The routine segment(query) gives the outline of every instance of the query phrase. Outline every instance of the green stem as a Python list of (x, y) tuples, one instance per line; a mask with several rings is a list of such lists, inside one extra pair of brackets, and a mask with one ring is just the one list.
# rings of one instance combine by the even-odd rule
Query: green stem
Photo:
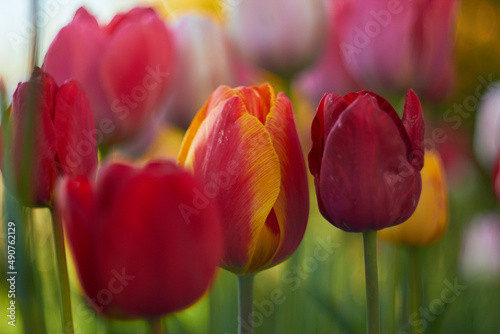
[(238, 276), (238, 293), (239, 307), (238, 330), (238, 334), (253, 334), (253, 323), (252, 319), (251, 314), (253, 310), (253, 290), (254, 274), (247, 274), (249, 275)]
[(151, 330), (151, 334), (165, 334), (162, 324), (162, 318), (160, 317), (156, 317), (158, 318), (153, 318), (148, 320), (149, 325)]
[(50, 208), (53, 221), (53, 228), (58, 272), (61, 290), (61, 303), (63, 327), (64, 334), (73, 334), (73, 326), (70, 295), (70, 287), (67, 267), (63, 226), (62, 221), (58, 216), (53, 207)]
[(110, 153), (111, 151), (110, 147), (106, 146), (101, 146), (99, 147), (100, 155), (100, 160), (102, 161), (106, 159)]
[(34, 300), (35, 310), (34, 315), (31, 315), (29, 321), (25, 321), (32, 323), (31, 326), (38, 326), (38, 328), (34, 328), (34, 330), (46, 329), (45, 324), (44, 312), (39, 310), (45, 310), (43, 300), (42, 290), (43, 284), (39, 269), (39, 253), (36, 252), (37, 246), (35, 242), (36, 238), (36, 235), (33, 217), (33, 210), (30, 208), (25, 208), (24, 212), (28, 235), (30, 240), (28, 254), (30, 254), (32, 275), (33, 273), (32, 282), (33, 286), (35, 286), (35, 291), (32, 296)]
[(378, 281), (377, 256), (376, 250), (377, 232), (375, 231), (369, 230), (363, 232), (365, 269), (366, 287), (367, 309), (367, 334), (380, 334), (380, 321), (379, 304)]
[[(411, 295), (410, 299), (411, 307), (411, 314), (418, 314), (420, 305), (422, 305), (422, 284), (421, 265), (418, 250), (416, 247), (412, 247), (409, 249), (410, 253), (410, 266), (409, 279)], [(418, 330), (418, 326), (413, 326), (411, 331), (415, 334), (419, 333)]]
[(289, 76), (290, 77), (283, 76), (282, 78), (284, 86), (284, 92), (292, 101), (293, 89), (293, 77)]

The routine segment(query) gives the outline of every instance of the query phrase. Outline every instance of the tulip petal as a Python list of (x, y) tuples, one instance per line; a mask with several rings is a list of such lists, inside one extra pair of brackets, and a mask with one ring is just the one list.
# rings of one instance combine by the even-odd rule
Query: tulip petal
[(325, 94), (322, 99), (317, 109), (317, 112), (312, 124), (311, 130), (312, 140), (312, 148), (308, 156), (309, 168), (314, 177), (315, 187), (317, 195), (319, 209), (323, 216), (330, 221), (328, 213), (326, 211), (319, 195), (319, 183), (321, 171), (321, 162), (323, 158), (324, 148), (325, 133), (329, 133), (335, 124), (342, 111), (347, 107), (348, 102), (344, 97), (333, 94)]
[[(144, 8), (137, 8), (125, 14), (118, 15), (103, 31), (111, 35), (102, 58), (98, 75), (101, 80), (103, 89), (116, 121), (120, 122), (121, 136), (132, 136), (141, 130), (163, 98), (170, 81), (173, 41), (163, 22), (156, 15), (152, 9)], [(155, 40), (148, 37), (155, 36)], [(123, 57), (124, 53), (128, 57)]]
[(378, 235), (380, 239), (399, 243), (403, 243), (415, 246), (423, 246), (428, 245), (441, 238), (445, 232), (448, 222), (447, 190), (445, 173), (443, 165), (438, 153), (434, 151), (425, 151), (425, 165), (421, 172), (422, 184), (422, 192), (416, 210), (409, 219), (402, 224), (379, 231)]
[[(240, 96), (247, 110), (250, 114), (254, 116), (263, 124), (265, 124), (267, 116), (270, 110), (270, 99), (274, 99), (274, 92), (271, 93), (269, 90), (270, 86), (264, 84), (262, 88), (256, 87), (239, 87), (235, 90), (238, 96)], [(266, 95), (262, 96), (260, 95), (260, 91)], [(265, 86), (267, 86), (267, 90)]]
[[(53, 78), (36, 68), (30, 81), (20, 84), (14, 93), (9, 122), (12, 126), (12, 148), (7, 147), (7, 151), (11, 149), (13, 167), (20, 169), (13, 171), (16, 180), (6, 179), (7, 186), (11, 189), (16, 189), (20, 191), (19, 197), (22, 203), (29, 206), (38, 206), (48, 204), (51, 199), (52, 189), (58, 173), (55, 162), (56, 146), (56, 131), (53, 124), (55, 96), (58, 88)], [(21, 189), (23, 167), (21, 167), (25, 158), (24, 142), (27, 134), (27, 125), (26, 118), (35, 99), (38, 107), (34, 111), (33, 130), (32, 137), (33, 143), (31, 147), (29, 163), (31, 163), (29, 185), (25, 185), (25, 189)], [(36, 98), (32, 97), (34, 92), (38, 93)], [(18, 186), (9, 183), (14, 181)]]
[[(214, 197), (221, 207), (239, 208), (228, 212), (222, 220), (226, 237), (227, 257), (223, 259), (223, 266), (237, 273), (244, 273), (254, 267), (267, 263), (275, 253), (277, 242), (266, 244), (264, 249), (260, 249), (258, 256), (253, 257), (257, 243), (262, 233), (269, 233), (265, 236), (273, 239), (272, 227), (265, 223), (278, 196), (280, 188), (280, 170), (279, 159), (275, 151), (269, 134), (259, 120), (250, 114), (239, 96), (235, 96), (220, 104), (210, 112), (199, 127), (194, 138), (186, 140), (179, 156), (179, 162), (194, 169), (194, 174), (203, 182), (205, 197)], [(241, 263), (247, 263), (247, 268), (241, 268)], [(205, 112), (201, 110), (197, 117)], [(186, 147), (189, 140), (191, 145)]]
[(325, 133), (329, 133), (335, 124), (342, 111), (347, 107), (348, 101), (341, 96), (333, 94), (325, 94), (322, 99), (317, 109), (317, 113), (312, 124), (312, 139), (313, 145), (308, 158), (311, 172), (314, 176), (319, 175), (321, 166), (321, 159), (323, 154)]
[(407, 162), (407, 146), (394, 122), (386, 112), (382, 112), (373, 99), (368, 96), (360, 96), (341, 115), (326, 140), (321, 169), (319, 194), (334, 225), (346, 231), (356, 232), (387, 227), (387, 223), (398, 224), (407, 219), (414, 211), (420, 194), (421, 186), (420, 174)]
[(455, 0), (433, 1), (428, 0), (415, 3), (417, 13), (415, 28), (415, 44), (414, 49), (416, 54), (417, 64), (419, 71), (416, 85), (419, 91), (427, 97), (437, 101), (441, 100), (452, 91), (455, 73), (454, 69), (453, 52), (455, 40), (456, 19), (459, 5), (459, 1)]
[(97, 154), (97, 143), (92, 139), (94, 134), (95, 128), (94, 119), (90, 105), (84, 93), (75, 81), (69, 81), (60, 87), (57, 93), (56, 98), (54, 121), (55, 128), (57, 129), (57, 154), (63, 173), (67, 175), (74, 176), (82, 175), (86, 176), (91, 174), (98, 163)]
[(307, 225), (309, 210), (309, 192), (307, 178), (306, 167), (303, 159), (303, 155), (294, 119), (292, 105), (289, 99), (281, 92), (275, 101), (270, 113), (267, 118), (266, 127), (271, 137), (274, 148), (279, 158), (281, 170), (281, 186), (280, 193), (273, 207), (274, 216), (276, 217), (280, 232), (280, 240), (279, 248), (272, 260), (273, 265), (282, 261), (295, 251), (302, 239)]
[(424, 124), (422, 108), (419, 100), (415, 93), (411, 89), (407, 92), (402, 121), (410, 140), (412, 150), (409, 156), (410, 163), (418, 170), (422, 169), (424, 162), (424, 146), (423, 142), (425, 129)]
[[(82, 7), (77, 10), (72, 22), (61, 29), (54, 39), (50, 46), (49, 50), (46, 54), (42, 68), (46, 72), (53, 76), (59, 86), (63, 84), (68, 78), (79, 78), (82, 84), (91, 79), (93, 84), (97, 84), (94, 62), (95, 64), (96, 55), (100, 55), (104, 46), (104, 40), (98, 24), (95, 18), (91, 15)], [(84, 87), (87, 94), (94, 90), (88, 87)]]
[[(144, 170), (134, 170), (125, 177), (126, 181), (121, 187), (121, 191), (128, 196), (117, 196), (115, 204), (108, 208), (109, 219), (100, 219), (100, 235), (96, 236), (96, 243), (100, 250), (100, 258), (97, 264), (99, 272), (104, 273), (101, 282), (110, 282), (115, 276), (111, 269), (117, 272), (124, 272), (131, 278), (121, 293), (113, 295), (112, 303), (105, 309), (106, 314), (113, 316), (139, 317), (144, 314), (156, 316), (177, 311), (188, 306), (201, 296), (210, 283), (205, 279), (213, 274), (222, 252), (221, 233), (220, 228), (213, 219), (218, 216), (212, 207), (208, 206), (197, 215), (191, 216), (189, 222), (185, 221), (179, 207), (183, 204), (192, 204), (193, 192), (198, 186), (188, 172), (180, 172), (173, 166), (153, 165), (146, 166)], [(134, 239), (142, 246), (138, 249), (129, 243)], [(193, 241), (189, 246), (185, 244), (186, 239)], [(128, 232), (119, 234), (116, 230), (123, 230)], [(105, 178), (112, 177), (109, 170)], [(111, 262), (115, 268), (108, 267)]]
[(79, 177), (73, 178), (65, 177), (56, 186), (56, 204), (57, 213), (63, 220), (65, 234), (75, 262), (78, 269), (79, 278), (85, 291), (98, 291), (93, 284), (96, 280), (94, 278), (96, 274), (94, 261), (95, 249), (93, 241), (93, 236), (100, 233), (93, 224), (97, 218), (95, 215), (95, 196), (90, 181), (84, 177)]
[(492, 176), (493, 178), (493, 189), (498, 200), (500, 201), (500, 150), (497, 156), (495, 164), (494, 164)]
[[(125, 164), (117, 164), (119, 163), (109, 164), (104, 163), (100, 168), (95, 188), (97, 199), (96, 197), (98, 211), (102, 214), (107, 214), (109, 208), (115, 206), (113, 200), (119, 197), (118, 194), (123, 193), (123, 188), (127, 181), (137, 171), (132, 167)], [(107, 221), (106, 217), (104, 217), (104, 221)]]

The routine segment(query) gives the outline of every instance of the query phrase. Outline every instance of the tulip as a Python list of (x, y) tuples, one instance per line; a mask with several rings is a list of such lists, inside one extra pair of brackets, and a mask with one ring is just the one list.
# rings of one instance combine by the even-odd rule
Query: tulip
[(475, 159), (472, 144), (472, 137), (470, 131), (464, 127), (455, 129), (445, 122), (441, 122), (431, 131), (428, 133), (440, 133), (441, 135), (434, 138), (438, 150), (440, 155), (447, 175), (448, 186), (452, 188), (456, 186), (460, 187), (460, 184), (464, 182), (471, 177), (474, 177), (475, 171), (475, 167), (473, 162)]
[[(278, 264), (293, 253), (303, 238), (308, 218), (309, 202), (307, 179), (304, 161), (295, 124), (291, 101), (282, 93), (276, 95), (269, 83), (258, 87), (240, 87), (233, 89), (226, 86), (219, 87), (211, 96), (203, 108), (198, 112), (186, 134), (178, 158), (179, 163), (193, 170), (194, 175), (202, 181), (205, 197), (212, 198), (221, 208), (226, 249), (221, 266), (239, 275), (251, 274)], [(197, 211), (193, 209), (185, 212), (187, 216)]]
[(80, 82), (89, 97), (96, 121), (96, 130), (95, 139), (101, 147), (107, 147), (120, 141), (124, 141), (140, 134), (159, 111), (168, 91), (174, 57), (172, 37), (168, 29), (152, 9), (146, 8), (136, 8), (124, 14), (116, 15), (108, 25), (100, 27), (95, 19), (84, 8), (80, 8), (71, 23), (61, 29), (51, 44), (45, 57), (43, 69), (54, 77), (57, 83), (61, 84), (69, 79), (75, 79)]
[(75, 81), (69, 81), (59, 86), (52, 77), (36, 67), (30, 80), (19, 84), (14, 94), (12, 103), (8, 111), (2, 132), (5, 137), (4, 156), (2, 170), (6, 186), (18, 199), (24, 206), (48, 206), (52, 201), (53, 190), (56, 179), (63, 175), (76, 176), (80, 175), (85, 176), (89, 175), (97, 166), (97, 148), (95, 144), (88, 136), (95, 132), (94, 120), (89, 102), (84, 92)]
[(203, 105), (210, 95), (218, 86), (223, 84), (233, 86), (237, 81), (237, 71), (235, 58), (231, 50), (226, 36), (220, 25), (209, 18), (195, 15), (184, 15), (176, 21), (172, 29), (175, 38), (178, 62), (173, 74), (175, 85), (172, 91), (167, 108), (167, 119), (178, 125), (187, 128), (196, 113)]
[(414, 1), (344, 0), (336, 6), (342, 11), (334, 24), (340, 36), (340, 45), (346, 65), (354, 76), (367, 88), (380, 90), (400, 92), (412, 87), (425, 97), (434, 100), (441, 100), (450, 92), (454, 80), (453, 53), (455, 22), (458, 6), (458, 0), (420, 0)]
[(500, 148), (500, 133), (498, 130), (500, 127), (500, 83), (497, 83), (488, 88), (489, 90), (482, 98), (478, 109), (474, 135), (474, 147), (476, 155), (484, 168), (489, 171), (493, 166), (496, 155)]
[(313, 145), (309, 155), (309, 168), (314, 177), (318, 205), (323, 216), (336, 227), (349, 232), (360, 232), (370, 230), (377, 230), (402, 223), (411, 216), (417, 205), (421, 190), (421, 182), (420, 171), (423, 165), (423, 144), (424, 124), (420, 103), (414, 92), (410, 90), (407, 94), (402, 121), (391, 105), (378, 95), (365, 91), (341, 96), (327, 93), (320, 102), (312, 126), (312, 135)]
[(225, 4), (230, 5), (240, 0), (231, 0), (230, 2), (218, 0), (155, 0), (154, 2), (164, 17), (169, 18), (173, 17), (176, 18), (184, 15), (187, 13), (194, 13), (206, 15), (209, 15), (215, 18), (219, 18), (222, 17), (225, 10)]
[(493, 171), (492, 178), (493, 176), (493, 188), (496, 196), (499, 201), (500, 201), (500, 151), (499, 151)]
[(463, 275), (470, 280), (477, 280), (488, 281), (499, 277), (500, 273), (500, 217), (495, 213), (489, 213), (485, 214), (479, 214), (473, 217), (469, 227), (465, 230), (459, 260), (460, 258), (459, 266)]
[(422, 184), (422, 191), (419, 202), (415, 211), (411, 217), (405, 222), (399, 225), (378, 231), (378, 237), (382, 240), (414, 246), (426, 246), (440, 239), (446, 231), (448, 220), (447, 190), (445, 172), (443, 164), (437, 151), (425, 151), (425, 159), (424, 166), (421, 172)]
[(242, 1), (236, 6), (227, 11), (228, 29), (241, 52), (255, 64), (285, 77), (290, 77), (306, 67), (314, 61), (322, 45), (323, 37), (326, 27), (326, 18), (324, 5), (322, 0), (254, 0), (252, 1)]
[(328, 33), (324, 41), (324, 48), (318, 60), (312, 68), (301, 75), (299, 79), (300, 85), (311, 98), (316, 101), (320, 100), (325, 93), (329, 91), (335, 92), (339, 94), (346, 94), (350, 92), (359, 90), (359, 86), (345, 64), (340, 47), (340, 40), (339, 31), (334, 23), (341, 20), (339, 16), (343, 12), (338, 8), (345, 5), (342, 1), (330, 1), (327, 8), (328, 20)]
[(194, 202), (199, 186), (190, 173), (179, 168), (172, 162), (164, 161), (151, 163), (142, 168), (136, 168), (120, 163), (106, 164), (101, 168), (94, 181), (86, 177), (64, 178), (57, 186), (57, 200), (80, 282), (90, 304), (96, 312), (109, 317), (128, 318), (146, 317), (153, 318), (180, 310), (192, 304), (204, 294), (211, 282), (223, 249), (219, 215), (214, 206), (209, 203), (187, 222), (179, 209)]

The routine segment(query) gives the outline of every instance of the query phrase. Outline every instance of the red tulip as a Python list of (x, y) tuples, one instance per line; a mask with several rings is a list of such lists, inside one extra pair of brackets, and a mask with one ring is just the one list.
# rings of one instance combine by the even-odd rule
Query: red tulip
[[(75, 81), (69, 81), (58, 87), (51, 76), (36, 68), (30, 81), (19, 84), (14, 94), (12, 103), (9, 109), (6, 124), (2, 124), (6, 141), (4, 149), (5, 153), (2, 169), (6, 185), (20, 201), (25, 206), (42, 206), (50, 204), (55, 181), (59, 176), (66, 175), (74, 176), (83, 175), (89, 175), (97, 165), (97, 147), (87, 136), (95, 132), (94, 121), (90, 105), (83, 91)], [(27, 137), (31, 137), (33, 145), (29, 145), (29, 159), (26, 158), (25, 141)], [(27, 121), (26, 117), (31, 114), (34, 119)], [(24, 175), (25, 170), (30, 173)], [(30, 109), (33, 103), (35, 108)]]
[[(213, 198), (221, 208), (226, 249), (222, 262), (223, 267), (240, 275), (254, 273), (283, 261), (293, 253), (302, 240), (308, 220), (309, 202), (306, 168), (297, 133), (291, 102), (282, 92), (276, 96), (271, 86), (265, 84), (260, 87), (239, 87), (234, 89), (224, 86), (219, 87), (211, 96), (204, 107), (199, 111), (188, 130), (178, 157), (179, 163), (192, 169), (195, 176), (202, 180), (204, 187), (200, 198)], [(186, 217), (190, 216), (195, 208), (186, 208)]]
[(106, 316), (123, 318), (156, 317), (182, 309), (192, 304), (204, 294), (211, 282), (223, 249), (220, 221), (217, 211), (209, 204), (188, 222), (184, 221), (180, 208), (195, 201), (198, 185), (189, 172), (182, 170), (173, 162), (148, 163), (143, 169), (117, 163), (105, 165), (100, 169), (95, 182), (83, 177), (63, 179), (58, 187), (57, 198), (66, 233), (75, 262), (78, 276), (89, 303), (96, 311)]
[(138, 134), (145, 129), (155, 114), (159, 111), (168, 91), (174, 53), (171, 34), (162, 21), (151, 8), (135, 8), (125, 14), (118, 14), (108, 25), (100, 27), (95, 19), (84, 8), (80, 8), (71, 23), (62, 28), (51, 44), (44, 60), (43, 69), (54, 76), (59, 85), (68, 79), (75, 79), (79, 81), (89, 97), (95, 115), (97, 132), (95, 138), (99, 145), (108, 146), (116, 142), (125, 140)]
[(314, 176), (318, 203), (321, 213), (330, 223), (343, 230), (351, 232), (361, 232), (367, 230), (377, 230), (402, 223), (411, 216), (417, 205), (421, 190), (421, 180), (420, 171), (423, 166), (423, 145), (424, 125), (421, 107), (417, 97), (411, 89), (407, 95), (402, 121), (388, 102), (376, 94), (365, 91), (341, 96), (327, 93), (320, 102), (312, 127), (313, 146), (309, 154), (309, 169)]

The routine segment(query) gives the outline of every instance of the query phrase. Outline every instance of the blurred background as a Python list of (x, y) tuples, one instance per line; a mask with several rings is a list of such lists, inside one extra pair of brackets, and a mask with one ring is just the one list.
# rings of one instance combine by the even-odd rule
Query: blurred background
[[(369, 46), (360, 48), (360, 56), (351, 63), (346, 61), (342, 41), (355, 39), (336, 0), (306, 0), (298, 19), (285, 1), (269, 1), (265, 7), (253, 8), (249, 0), (198, 1), (194, 0), (151, 1), (119, 0), (40, 0), (37, 26), (39, 33), (39, 66), (56, 33), (71, 21), (77, 9), (84, 5), (104, 26), (116, 14), (138, 6), (153, 6), (175, 33), (182, 74), (165, 104), (162, 124), (151, 130), (151, 136), (136, 144), (117, 149), (139, 160), (160, 156), (176, 157), (183, 134), (194, 114), (218, 85), (250, 85), (270, 81), (278, 91), (285, 91), (292, 99), (305, 155), (310, 149), (310, 124), (320, 97), (326, 92), (342, 94), (355, 90), (370, 89), (385, 96), (401, 111), (406, 89), (415, 88), (423, 102), (427, 123), (427, 146), (440, 152), (446, 172), (448, 199), (448, 226), (445, 235), (435, 243), (418, 249), (423, 279), (423, 301), (418, 315), (412, 315), (409, 304), (409, 260), (412, 250), (408, 246), (378, 241), (382, 333), (411, 333), (416, 326), (419, 333), (500, 333), (500, 207), (491, 185), (491, 171), (500, 143), (500, 0), (465, 0), (454, 3), (454, 12), (442, 18), (425, 7), (432, 7), (431, 1), (412, 1), (423, 6), (419, 18), (423, 23), (414, 41), (410, 35), (387, 36), (386, 31), (374, 37)], [(310, 181), (311, 205), (310, 220), (304, 241), (294, 255), (284, 263), (258, 274), (255, 281), (255, 333), (363, 333), (365, 329), (365, 296), (362, 239), (360, 234), (345, 233), (331, 226), (318, 212), (312, 177)], [(2, 186), (0, 192), (3, 204), (0, 256), (0, 333), (61, 333), (51, 229), (48, 210), (36, 209), (29, 229), (17, 226), (20, 231), (17, 244), (18, 288), (16, 327), (8, 326), (5, 314), (8, 306), (6, 272), (6, 223), (17, 219), (12, 208), (16, 205)], [(30, 78), (29, 57), (34, 28), (30, 14), (31, 2), (0, 0), (0, 77), (6, 86), (3, 103), (8, 105), (18, 83)], [(236, 276), (221, 269), (210, 293), (191, 308), (165, 318), (169, 333), (234, 333), (237, 325)], [(74, 271), (70, 264), (73, 310), (77, 333), (147, 333), (146, 322), (108, 320), (97, 315), (87, 306)], [(383, 59), (382, 49), (391, 55), (391, 41), (399, 45), (413, 44), (399, 62)], [(431, 137), (434, 129), (439, 129), (441, 141)], [(288, 29), (282, 30), (280, 20), (287, 20)], [(22, 236), (31, 239), (32, 243), (22, 242)], [(255, 18), (244, 15), (258, 11)], [(416, 69), (407, 64), (423, 64)], [(443, 299), (443, 293), (454, 297)], [(403, 7), (410, 2), (401, 1)]]

